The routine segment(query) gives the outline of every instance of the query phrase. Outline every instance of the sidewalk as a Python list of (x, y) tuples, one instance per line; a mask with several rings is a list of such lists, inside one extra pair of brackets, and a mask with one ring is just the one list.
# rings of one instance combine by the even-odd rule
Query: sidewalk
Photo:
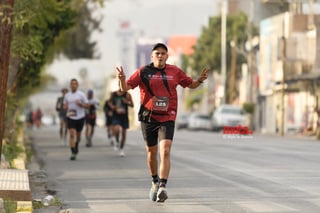
[[(29, 177), (28, 172), (29, 172), (26, 168), (26, 160), (27, 160), (26, 156), (25, 151), (12, 161), (14, 169), (10, 168), (9, 162), (6, 162), (4, 158), (2, 158), (0, 168), (1, 169), (0, 176), (0, 198), (2, 206), (0, 208), (0, 212), (4, 210), (4, 200), (17, 201), (17, 205), (16, 212), (32, 212), (32, 204), (31, 191), (29, 183)], [(22, 131), (18, 133), (17, 141), (19, 147), (25, 150), (25, 146), (24, 135)]]
[[(43, 165), (43, 162), (41, 162), (41, 158), (39, 158), (38, 153), (37, 146), (36, 148), (35, 142), (32, 136), (34, 134), (36, 134), (36, 132), (31, 132), (31, 136), (29, 145), (32, 150), (33, 155), (31, 160), (28, 164), (27, 167), (29, 171), (29, 178), (32, 200), (32, 201), (41, 202), (43, 198), (50, 194), (51, 195), (55, 195), (55, 191), (50, 190), (48, 187), (48, 176), (46, 171), (42, 169)], [(33, 213), (55, 213), (62, 212), (60, 206), (49, 206), (43, 208), (37, 209), (33, 209)]]
[(24, 137), (23, 146), (29, 148), (33, 150), (33, 154), (32, 158), (30, 162), (26, 162), (25, 154), (23, 154), (16, 159), (15, 159), (13, 163), (15, 168), (11, 168), (8, 162), (4, 158), (1, 160), (0, 171), (0, 213), (5, 212), (4, 205), (4, 199), (8, 200), (17, 201), (17, 207), (16, 212), (27, 213), (56, 213), (60, 211), (60, 207), (56, 206), (50, 206), (44, 209), (33, 209), (32, 201), (36, 201), (41, 202), (42, 200), (48, 193), (46, 183), (47, 185), (47, 176), (45, 171), (41, 170), (40, 165), (41, 163), (37, 162), (36, 150), (33, 149), (32, 141), (30, 141), (31, 138)]

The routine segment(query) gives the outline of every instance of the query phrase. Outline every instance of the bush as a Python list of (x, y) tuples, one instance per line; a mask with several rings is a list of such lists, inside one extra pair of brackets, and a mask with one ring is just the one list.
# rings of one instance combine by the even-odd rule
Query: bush
[(4, 206), (5, 212), (9, 212), (8, 213), (12, 212), (16, 212), (17, 204), (17, 202), (15, 201), (4, 199)]
[(246, 113), (253, 114), (255, 106), (254, 103), (250, 103), (248, 102), (243, 104), (243, 109)]
[(4, 143), (2, 149), (4, 155), (7, 161), (11, 163), (15, 158), (17, 158), (19, 154), (23, 152), (23, 150), (22, 148), (18, 146), (16, 142), (12, 142), (14, 143)]

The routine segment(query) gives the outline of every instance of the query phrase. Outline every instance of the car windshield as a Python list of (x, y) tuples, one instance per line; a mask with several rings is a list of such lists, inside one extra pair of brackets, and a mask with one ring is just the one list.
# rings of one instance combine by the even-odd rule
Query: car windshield
[(241, 109), (233, 108), (223, 108), (222, 111), (222, 113), (227, 114), (235, 114), (240, 115), (238, 114), (243, 114)]
[(188, 119), (188, 115), (182, 115), (178, 116), (179, 119), (183, 120)]
[(201, 119), (210, 119), (210, 117), (206, 115), (198, 115), (197, 117)]

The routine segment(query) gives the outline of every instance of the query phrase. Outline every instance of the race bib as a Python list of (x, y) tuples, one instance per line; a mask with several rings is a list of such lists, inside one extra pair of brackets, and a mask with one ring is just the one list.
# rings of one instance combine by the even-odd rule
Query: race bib
[(167, 97), (153, 96), (152, 101), (152, 109), (153, 111), (157, 111), (166, 112), (168, 110), (169, 102), (169, 98)]
[(75, 117), (77, 115), (77, 111), (73, 109), (69, 109), (71, 110), (68, 110), (67, 115), (68, 117), (72, 117), (70, 116)]

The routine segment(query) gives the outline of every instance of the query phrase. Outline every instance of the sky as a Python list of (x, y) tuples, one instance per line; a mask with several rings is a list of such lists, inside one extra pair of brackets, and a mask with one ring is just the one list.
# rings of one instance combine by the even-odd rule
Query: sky
[[(129, 22), (129, 28), (132, 34), (131, 41), (128, 41), (131, 48), (134, 40), (142, 36), (153, 37), (167, 37), (173, 35), (191, 35), (200, 36), (202, 27), (208, 25), (208, 18), (217, 14), (217, 10), (216, 3), (219, 1), (211, 0), (160, 0), (156, 1), (148, 0), (113, 0), (105, 3), (104, 8), (99, 8), (95, 10), (95, 15), (103, 15), (103, 20), (101, 24), (103, 32), (99, 33), (93, 33), (92, 39), (98, 41), (97, 49), (98, 53), (102, 57), (98, 60), (75, 60), (71, 61), (64, 59), (57, 60), (46, 68), (48, 73), (56, 77), (60, 84), (68, 84), (69, 80), (74, 77), (78, 78), (79, 69), (87, 69), (87, 80), (95, 81), (103, 79), (113, 73), (115, 66), (120, 65), (120, 55), (121, 41), (119, 37), (120, 22)], [(133, 49), (130, 49), (130, 55), (134, 54)]]

